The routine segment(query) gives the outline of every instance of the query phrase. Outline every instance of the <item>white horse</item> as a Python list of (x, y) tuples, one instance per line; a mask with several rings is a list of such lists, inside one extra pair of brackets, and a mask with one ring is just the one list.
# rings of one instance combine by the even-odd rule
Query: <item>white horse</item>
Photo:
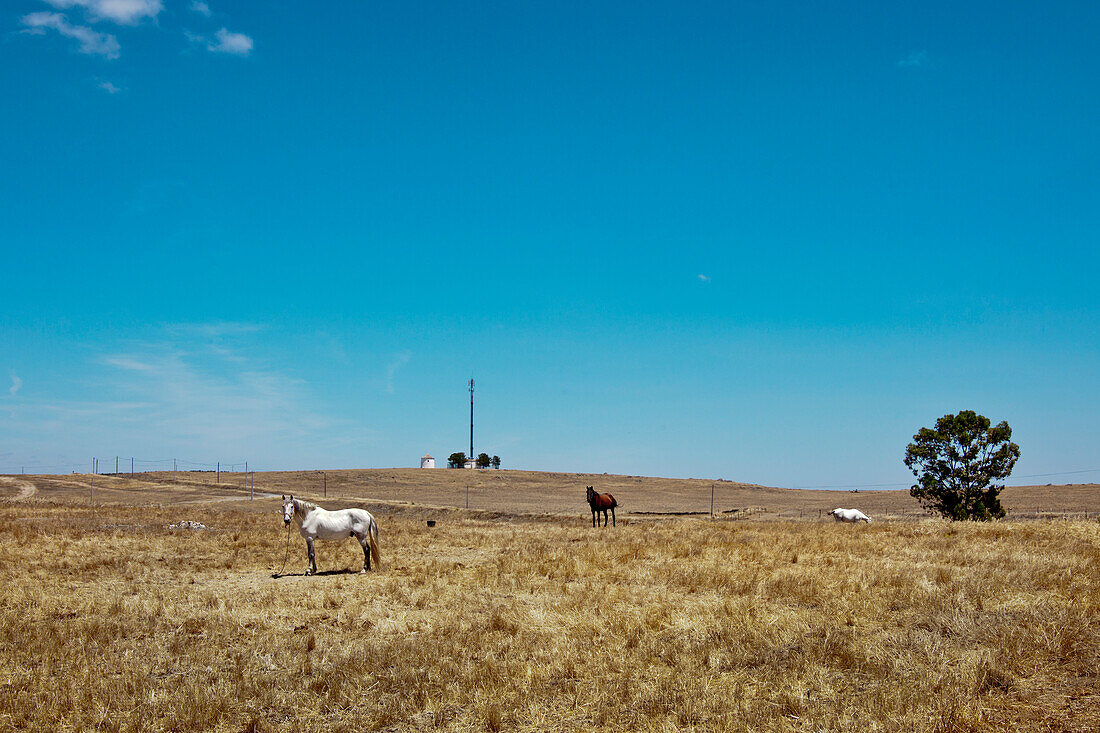
[(837, 522), (842, 522), (855, 523), (861, 521), (869, 523), (873, 520), (858, 509), (852, 509), (838, 508), (829, 512)]
[(307, 543), (309, 566), (304, 574), (311, 575), (317, 572), (314, 547), (314, 540), (318, 538), (328, 540), (355, 536), (364, 550), (364, 564), (361, 572), (365, 573), (371, 569), (372, 554), (374, 562), (380, 564), (377, 522), (371, 514), (363, 509), (353, 508), (331, 511), (325, 510), (310, 502), (291, 497), (283, 496), (284, 525), (289, 525), (293, 518), (298, 520), (301, 535)]

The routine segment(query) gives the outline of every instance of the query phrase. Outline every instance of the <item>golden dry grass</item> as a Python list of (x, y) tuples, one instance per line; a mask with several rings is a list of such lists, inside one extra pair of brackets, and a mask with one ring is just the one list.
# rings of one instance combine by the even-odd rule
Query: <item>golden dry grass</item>
[[(592, 530), (581, 510), (568, 517), (502, 516), (493, 522), (462, 511), (430, 510), (440, 524), (428, 530), (421, 515), (398, 505), (381, 505), (383, 570), (366, 575), (352, 574), (362, 559), (357, 543), (318, 543), (319, 577), (304, 578), (305, 546), (295, 536), (286, 577), (273, 579), (285, 549), (277, 502), (88, 507), (54, 496), (41, 486), (37, 495), (0, 504), (0, 729), (299, 731), (420, 730), (685, 730), (838, 731), (1095, 730), (1100, 700), (1100, 524), (1094, 521), (1007, 522), (979, 525), (908, 521), (855, 526), (821, 522), (633, 518), (616, 528)], [(203, 521), (208, 531), (167, 530), (180, 518)]]

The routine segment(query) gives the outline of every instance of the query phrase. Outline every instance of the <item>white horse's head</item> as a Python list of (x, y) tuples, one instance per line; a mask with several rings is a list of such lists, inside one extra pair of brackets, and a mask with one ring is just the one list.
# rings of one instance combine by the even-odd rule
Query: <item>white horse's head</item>
[(289, 497), (282, 495), (283, 503), (283, 513), (284, 525), (289, 525), (293, 519), (295, 509), (293, 495)]

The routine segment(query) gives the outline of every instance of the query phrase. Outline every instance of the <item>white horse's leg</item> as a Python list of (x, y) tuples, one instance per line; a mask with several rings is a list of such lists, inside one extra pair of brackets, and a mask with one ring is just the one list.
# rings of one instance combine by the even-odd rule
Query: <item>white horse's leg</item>
[(306, 538), (308, 553), (308, 560), (309, 564), (305, 574), (308, 576), (316, 573), (315, 551), (313, 538)]

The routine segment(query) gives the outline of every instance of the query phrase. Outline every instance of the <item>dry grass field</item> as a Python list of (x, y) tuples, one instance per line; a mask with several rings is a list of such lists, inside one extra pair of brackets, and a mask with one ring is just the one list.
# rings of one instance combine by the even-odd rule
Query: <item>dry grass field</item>
[[(329, 507), (359, 503), (380, 517), (382, 570), (356, 575), (363, 556), (356, 542), (318, 543), (319, 576), (304, 577), (304, 543), (294, 534), (285, 575), (275, 578), (287, 547), (276, 494), (289, 490), (320, 500), (321, 482), (311, 474), (257, 474), (257, 498), (204, 475), (95, 477), (96, 506), (87, 507), (89, 476), (7, 477), (0, 492), (0, 730), (219, 731), (503, 730), (1004, 731), (1094, 731), (1100, 729), (1100, 526), (1096, 519), (1012, 520), (979, 525), (923, 520), (905, 492), (806, 493), (722, 483), (716, 487), (718, 518), (631, 513), (709, 510), (710, 483), (600, 476), (434, 470), (432, 485), (417, 487), (418, 471), (328, 472)], [(1049, 487), (1003, 495), (1010, 512), (1096, 512), (1096, 487)], [(619, 527), (593, 530), (582, 498), (585, 482), (620, 495)], [(818, 520), (813, 501), (860, 508), (888, 520), (856, 526)], [(207, 530), (167, 529), (183, 518), (205, 523)], [(456, 509), (468, 479), (472, 511)]]
[[(712, 488), (715, 513), (727, 519), (818, 519), (835, 506), (857, 507), (878, 519), (916, 519), (927, 516), (905, 490), (820, 491), (769, 487), (717, 480), (676, 479), (600, 474), (577, 474), (506, 470), (494, 471), (396, 469), (274, 472), (256, 473), (252, 482), (258, 495), (292, 493), (321, 501), (352, 502), (406, 513), (438, 508), (461, 508), (468, 507), (479, 512), (573, 516), (587, 512), (583, 487), (593, 485), (598, 491), (614, 493), (620, 505), (620, 515), (705, 515), (710, 513)], [(150, 505), (233, 500), (248, 496), (247, 479), (242, 473), (220, 473), (220, 483), (212, 472), (166, 472), (92, 476), (86, 475), (0, 477), (0, 497), (37, 492), (52, 499), (88, 503), (90, 489), (97, 504)], [(1089, 517), (1100, 514), (1100, 484), (1011, 487), (1002, 492), (1001, 499), (1011, 518), (1040, 518)]]

